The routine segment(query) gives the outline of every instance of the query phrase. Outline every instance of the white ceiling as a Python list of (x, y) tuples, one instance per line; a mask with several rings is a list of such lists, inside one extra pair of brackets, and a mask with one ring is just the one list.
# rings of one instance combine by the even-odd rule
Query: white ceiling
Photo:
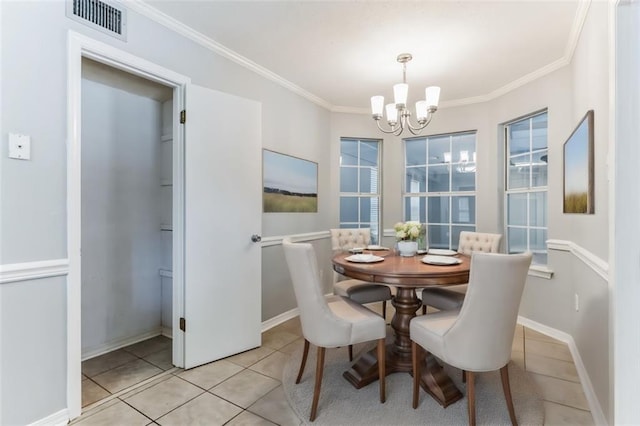
[(145, 0), (146, 5), (180, 22), (233, 52), (236, 59), (275, 74), (286, 85), (292, 83), (318, 102), (334, 110), (351, 111), (368, 110), (370, 97), (377, 94), (391, 100), (393, 84), (402, 81), (402, 67), (395, 59), (399, 53), (408, 52), (414, 56), (407, 69), (410, 103), (424, 97), (424, 87), (431, 85), (441, 86), (441, 106), (456, 105), (489, 99), (533, 78), (569, 63), (589, 3), (584, 1), (492, 1), (476, 0), (454, 1), (280, 1)]

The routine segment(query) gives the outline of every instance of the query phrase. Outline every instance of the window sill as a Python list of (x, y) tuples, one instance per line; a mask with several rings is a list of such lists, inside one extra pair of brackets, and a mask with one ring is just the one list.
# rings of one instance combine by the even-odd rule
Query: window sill
[(544, 265), (531, 265), (529, 269), (528, 275), (531, 276), (550, 280), (553, 276), (554, 272), (546, 266)]

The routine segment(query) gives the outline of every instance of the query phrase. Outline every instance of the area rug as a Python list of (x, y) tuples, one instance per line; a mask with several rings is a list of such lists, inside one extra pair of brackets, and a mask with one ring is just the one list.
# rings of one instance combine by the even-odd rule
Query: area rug
[[(407, 373), (397, 373), (389, 375), (386, 382), (387, 400), (383, 405), (379, 401), (379, 386), (377, 381), (357, 390), (341, 376), (350, 366), (346, 348), (327, 349), (325, 357), (325, 367), (316, 420), (311, 424), (309, 418), (315, 379), (316, 347), (310, 347), (306, 368), (300, 383), (295, 384), (302, 353), (302, 344), (300, 349), (290, 357), (283, 370), (283, 388), (290, 405), (304, 424), (337, 426), (342, 425), (463, 425), (468, 424), (466, 386), (461, 380), (461, 371), (448, 366), (443, 367), (465, 397), (445, 409), (421, 389), (418, 409), (412, 409), (412, 377)], [(511, 425), (498, 372), (476, 374), (476, 420), (478, 425)], [(520, 425), (542, 425), (544, 421), (544, 408), (534, 384), (520, 367), (511, 362), (509, 368), (511, 388), (517, 420)], [(374, 347), (360, 345), (353, 349), (356, 359), (355, 349), (367, 350)]]

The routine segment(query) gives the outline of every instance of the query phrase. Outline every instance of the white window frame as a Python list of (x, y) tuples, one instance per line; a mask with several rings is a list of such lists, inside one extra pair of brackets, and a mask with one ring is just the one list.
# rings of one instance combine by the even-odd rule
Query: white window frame
[[(356, 178), (356, 188), (360, 189), (360, 169), (369, 167), (360, 164), (361, 156), (360, 152), (362, 143), (375, 143), (378, 145), (377, 154), (377, 168), (370, 167), (372, 169), (371, 176), (377, 175), (377, 181), (371, 183), (371, 188), (377, 192), (339, 192), (339, 206), (340, 201), (343, 197), (358, 198), (358, 218), (361, 218), (360, 203), (361, 198), (371, 198), (371, 207), (375, 207), (375, 199), (378, 204), (376, 210), (372, 209), (371, 216), (371, 220), (368, 222), (355, 221), (357, 222), (343, 222), (341, 217), (339, 217), (339, 228), (371, 228), (372, 224), (377, 224), (377, 232), (372, 232), (371, 237), (371, 244), (378, 244), (382, 236), (381, 219), (382, 191), (381, 192), (382, 180), (382, 140), (365, 138), (340, 137), (340, 157), (342, 157), (342, 141), (351, 141), (358, 142), (358, 165), (342, 165), (342, 159), (340, 159), (339, 168), (345, 167), (357, 169)], [(339, 187), (341, 189), (341, 174), (340, 172)], [(372, 170), (376, 168), (376, 174)]]
[[(472, 153), (468, 162), (449, 162), (449, 167), (473, 165), (474, 169), (474, 191), (451, 191), (452, 186), (453, 173), (449, 170), (449, 191), (429, 192), (428, 183), (429, 167), (434, 167), (434, 164), (429, 165), (429, 139), (449, 137), (449, 152), (453, 152), (453, 138), (462, 135), (474, 135), (475, 148), (477, 153), (477, 131), (467, 131), (433, 135), (404, 139), (404, 163), (402, 180), (403, 184), (402, 202), (403, 214), (404, 220), (420, 220), (406, 210), (406, 199), (410, 198), (415, 200), (424, 198), (426, 203), (425, 220), (427, 228), (427, 238), (429, 238), (428, 229), (429, 225), (448, 226), (449, 239), (447, 248), (452, 249), (457, 249), (459, 240), (453, 241), (453, 227), (466, 227), (470, 231), (476, 231), (476, 215), (474, 214), (469, 223), (455, 223), (452, 221), (454, 197), (473, 197), (476, 201), (476, 209), (477, 207), (477, 171), (475, 157)], [(448, 197), (449, 203), (449, 222), (433, 223), (428, 222), (429, 198)], [(407, 192), (406, 182), (407, 168), (426, 167), (426, 183), (425, 192)], [(407, 142), (423, 140), (426, 145), (426, 157), (423, 164), (417, 164), (407, 165), (407, 155), (406, 150)]]
[[(549, 146), (548, 141), (548, 110), (543, 110), (513, 120), (504, 124), (504, 157), (503, 161), (504, 171), (504, 224), (505, 245), (507, 253), (521, 253), (522, 251), (513, 250), (510, 246), (509, 229), (524, 229), (526, 236), (526, 245), (525, 250), (540, 253), (544, 253), (546, 260), (548, 253), (545, 240), (545, 250), (531, 250), (530, 230), (546, 230), (548, 238), (548, 204), (548, 186), (549, 178), (547, 165), (547, 185), (543, 186), (532, 186), (533, 176), (533, 166), (529, 170), (529, 185), (525, 187), (510, 189), (509, 183), (510, 151), (509, 127), (513, 125), (528, 120), (529, 124), (529, 155), (545, 153), (548, 157)], [(526, 217), (525, 225), (509, 225), (509, 195), (516, 195), (519, 194), (527, 194)], [(547, 201), (544, 213), (546, 226), (531, 226), (530, 210), (531, 194), (537, 194), (545, 192)], [(533, 150), (533, 119), (544, 114), (547, 114), (547, 141), (546, 148)], [(536, 257), (534, 252), (534, 261), (531, 266), (546, 267), (547, 262), (536, 262)]]

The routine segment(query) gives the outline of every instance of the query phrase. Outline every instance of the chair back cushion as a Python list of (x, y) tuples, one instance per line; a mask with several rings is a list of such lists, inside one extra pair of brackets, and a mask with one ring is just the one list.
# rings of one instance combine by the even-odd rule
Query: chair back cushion
[(289, 238), (283, 238), (283, 249), (294, 289), (296, 299), (300, 313), (301, 324), (304, 337), (314, 345), (326, 347), (331, 346), (330, 342), (339, 341), (348, 342), (351, 334), (351, 324), (336, 317), (329, 308), (323, 292), (315, 252), (312, 245), (307, 243), (292, 243)]
[(485, 233), (462, 231), (459, 237), (458, 252), (464, 254), (469, 255), (473, 252), (477, 252), (498, 253), (502, 236), (501, 234)]
[(370, 228), (362, 228), (360, 229), (330, 229), (332, 246), (332, 250), (337, 251), (344, 251), (356, 247), (365, 247), (370, 244), (371, 238)]
[(530, 252), (519, 254), (498, 254), (473, 252), (471, 260), (470, 277), (466, 297), (456, 321), (444, 336), (444, 346), (446, 350), (446, 357), (451, 359), (451, 364), (459, 368), (471, 371), (488, 371), (497, 370), (507, 364), (511, 356), (512, 344), (520, 302), (532, 257)]

